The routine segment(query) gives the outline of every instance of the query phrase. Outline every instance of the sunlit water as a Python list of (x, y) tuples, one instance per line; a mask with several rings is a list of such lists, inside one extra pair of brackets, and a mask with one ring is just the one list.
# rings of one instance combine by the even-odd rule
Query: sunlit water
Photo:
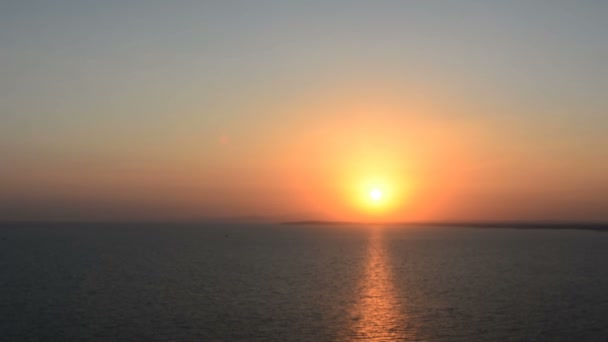
[(12, 341), (101, 340), (301, 341), (606, 341), (608, 337), (608, 233), (589, 231), (392, 227), (209, 225), (27, 225), (0, 225), (0, 340)]

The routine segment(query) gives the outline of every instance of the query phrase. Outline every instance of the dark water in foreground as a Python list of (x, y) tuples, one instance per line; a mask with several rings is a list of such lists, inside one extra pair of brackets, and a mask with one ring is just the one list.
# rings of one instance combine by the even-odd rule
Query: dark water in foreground
[(608, 337), (608, 233), (567, 230), (529, 230), (422, 227), (400, 228), (389, 227), (153, 225), (0, 225), (0, 341), (27, 340), (46, 341), (69, 340), (337, 341), (367, 340), (376, 341), (606, 341)]

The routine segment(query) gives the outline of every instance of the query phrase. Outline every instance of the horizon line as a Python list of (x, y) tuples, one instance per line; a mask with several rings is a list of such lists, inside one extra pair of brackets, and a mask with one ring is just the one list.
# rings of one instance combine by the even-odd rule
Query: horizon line
[(257, 220), (243, 217), (229, 217), (192, 219), (103, 219), (99, 220), (91, 219), (18, 219), (0, 220), (0, 225), (11, 224), (132, 224), (247, 224), (301, 225), (407, 225), (467, 227), (511, 228), (596, 228), (608, 230), (608, 221), (584, 220), (561, 220), (549, 219), (527, 220), (506, 220), (502, 219), (492, 220), (430, 220), (376, 221), (336, 220), (313, 219), (293, 220), (280, 220), (259, 216)]

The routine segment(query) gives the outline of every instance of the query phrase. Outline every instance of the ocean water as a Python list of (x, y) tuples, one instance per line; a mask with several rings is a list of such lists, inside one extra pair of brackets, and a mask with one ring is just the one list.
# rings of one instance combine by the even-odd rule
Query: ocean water
[(122, 340), (239, 341), (606, 341), (608, 337), (608, 233), (577, 230), (535, 230), (425, 227), (250, 225), (87, 224), (7, 224), (0, 226), (0, 341)]

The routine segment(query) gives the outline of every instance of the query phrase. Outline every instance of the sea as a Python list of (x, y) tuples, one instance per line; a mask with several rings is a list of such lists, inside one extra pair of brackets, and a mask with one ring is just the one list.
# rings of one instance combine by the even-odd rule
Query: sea
[(0, 225), (0, 341), (603, 341), (608, 341), (608, 233), (590, 230), (481, 228), (383, 225), (339, 225), (108, 223), (7, 223)]

